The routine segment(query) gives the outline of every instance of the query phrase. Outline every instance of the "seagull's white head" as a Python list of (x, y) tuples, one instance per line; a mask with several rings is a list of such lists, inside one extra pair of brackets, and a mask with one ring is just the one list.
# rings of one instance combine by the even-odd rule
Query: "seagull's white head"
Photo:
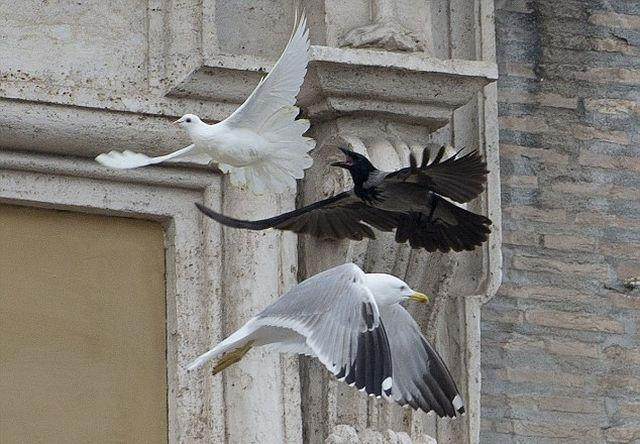
[(429, 298), (425, 295), (411, 289), (408, 284), (396, 277), (388, 274), (380, 273), (367, 273), (365, 283), (366, 287), (371, 291), (378, 305), (391, 305), (406, 300), (411, 300), (423, 303), (428, 302)]
[(191, 114), (186, 114), (174, 122), (184, 129), (187, 130), (196, 126), (197, 125), (202, 123), (201, 119), (197, 115)]

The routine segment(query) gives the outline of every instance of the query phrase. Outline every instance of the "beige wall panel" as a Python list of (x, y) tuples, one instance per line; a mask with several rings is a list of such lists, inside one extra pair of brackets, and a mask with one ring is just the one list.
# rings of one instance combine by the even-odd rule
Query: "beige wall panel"
[(166, 358), (166, 325), (164, 275), (164, 234), (160, 224), (147, 221), (0, 205), (0, 380), (0, 443), (145, 442), (161, 443), (167, 441)]

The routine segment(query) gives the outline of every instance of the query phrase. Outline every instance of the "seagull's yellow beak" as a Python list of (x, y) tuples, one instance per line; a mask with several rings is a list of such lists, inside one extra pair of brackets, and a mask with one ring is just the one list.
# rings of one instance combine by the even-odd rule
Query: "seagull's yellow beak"
[(409, 298), (410, 300), (421, 303), (428, 303), (429, 301), (429, 297), (424, 294), (418, 292), (414, 292)]

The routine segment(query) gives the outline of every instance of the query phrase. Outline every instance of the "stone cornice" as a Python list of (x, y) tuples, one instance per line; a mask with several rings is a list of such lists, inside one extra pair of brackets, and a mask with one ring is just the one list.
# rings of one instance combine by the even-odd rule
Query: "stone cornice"
[[(168, 122), (187, 112), (193, 112), (210, 121), (217, 121), (226, 117), (247, 97), (262, 75), (272, 67), (273, 61), (253, 56), (218, 55), (193, 71), (163, 95), (151, 90), (123, 96), (115, 92), (79, 86), (73, 87), (40, 84), (31, 80), (7, 79), (0, 81), (0, 96), (4, 109), (0, 122), (4, 149), (47, 152), (91, 158), (106, 149), (129, 149), (156, 155), (187, 145), (187, 139)], [(313, 46), (308, 76), (298, 99), (305, 114), (314, 121), (354, 114), (378, 115), (403, 122), (420, 124), (434, 130), (447, 124), (454, 110), (466, 103), (487, 84), (498, 77), (495, 63), (463, 60), (441, 60), (416, 53), (395, 53), (377, 50)]]

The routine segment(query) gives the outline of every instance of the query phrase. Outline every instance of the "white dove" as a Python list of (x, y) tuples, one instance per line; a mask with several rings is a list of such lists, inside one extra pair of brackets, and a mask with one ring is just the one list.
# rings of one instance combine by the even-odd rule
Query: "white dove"
[(304, 80), (309, 59), (309, 40), (305, 17), (303, 13), (284, 51), (268, 75), (262, 79), (248, 98), (236, 111), (223, 121), (213, 125), (206, 124), (196, 115), (186, 114), (175, 122), (184, 128), (192, 141), (191, 145), (164, 156), (152, 157), (130, 151), (103, 153), (96, 157), (97, 162), (110, 168), (129, 169), (169, 161), (176, 161), (206, 164), (212, 161), (217, 163), (221, 171), (230, 174), (231, 183), (238, 186), (246, 186), (256, 194), (272, 191), (278, 193), (295, 187), (295, 180), (304, 177), (304, 170), (313, 164), (308, 152), (315, 147), (315, 140), (301, 135), (309, 129), (310, 123), (305, 119), (296, 119), (300, 109), (295, 104), (297, 95)]

